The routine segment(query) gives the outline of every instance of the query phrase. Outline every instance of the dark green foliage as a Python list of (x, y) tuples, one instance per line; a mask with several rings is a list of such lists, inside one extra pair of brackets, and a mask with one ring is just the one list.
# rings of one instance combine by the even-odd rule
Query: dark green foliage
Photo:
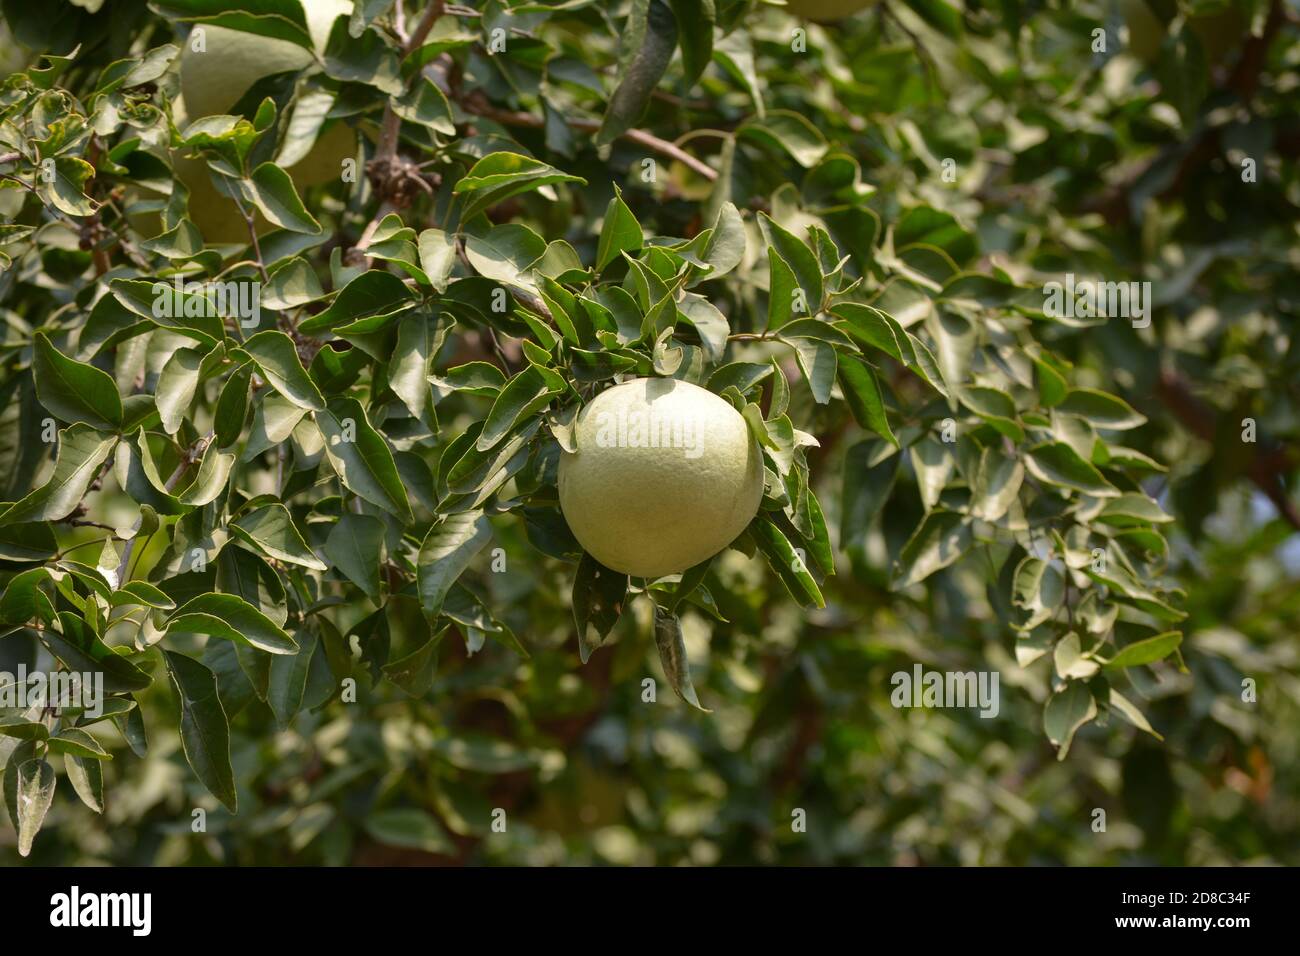
[[(901, 2), (824, 28), (737, 0), (485, 5), (478, 12), (407, 3), (400, 36), (388, 4), (364, 4), (334, 27), (323, 63), (243, 115), (176, 125), (178, 59), (194, 4), (122, 5), (130, 35), (107, 29), (108, 16), (58, 1), (64, 21), (3, 4), (12, 33), (53, 53), (0, 87), (0, 628), (0, 672), (27, 665), (103, 674), (106, 710), (0, 708), (0, 757), (15, 849), (42, 862), (402, 862), (431, 854), (464, 862), (1297, 862), (1295, 768), (1275, 765), (1297, 746), (1294, 540), (1297, 415), (1294, 119), (1283, 104), (1294, 77), (1294, 27), (1264, 16), (1241, 61), (1195, 78), (1124, 55), (1108, 3), (1039, 7)], [(763, 450), (767, 482), (760, 513), (731, 549), (678, 577), (628, 580), (584, 556), (557, 509), (556, 469), (578, 409), (618, 376), (670, 376), (709, 388), (735, 405)], [(1000, 716), (891, 707), (891, 674), (929, 668), (1001, 673)], [(227, 185), (231, 217), (256, 208), (272, 228), (235, 245), (206, 244), (172, 169), (181, 155), (199, 159)], [(360, 165), (308, 189), (274, 162), (318, 133), (322, 112), (359, 133)], [(1098, 316), (1054, 307), (1048, 285), (1087, 280), (1154, 283), (1145, 315)], [(287, 19), (248, 16), (266, 5), (229, 0), (209, 22), (305, 44), (294, 1)], [(115, 835), (84, 821), (120, 799)], [(1161, 53), (1193, 64), (1190, 33)], [(1109, 812), (1110, 836), (1090, 829), (1095, 807)], [(208, 810), (207, 837), (190, 829), (194, 807)]]

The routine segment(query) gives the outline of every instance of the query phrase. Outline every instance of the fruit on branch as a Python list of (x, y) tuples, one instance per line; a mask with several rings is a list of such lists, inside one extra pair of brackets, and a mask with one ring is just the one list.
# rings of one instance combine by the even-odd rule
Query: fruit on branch
[(629, 381), (602, 392), (579, 413), (574, 432), (576, 452), (563, 452), (558, 471), (560, 507), (577, 540), (594, 559), (615, 571), (650, 578), (684, 571), (721, 551), (741, 533), (757, 513), (764, 487), (763, 458), (744, 418), (727, 401), (701, 387), (673, 379), (646, 378)]
[[(1157, 61), (1171, 21), (1177, 13), (1177, 5), (1171, 0), (1122, 0), (1122, 10), (1129, 34), (1128, 47), (1134, 55), (1150, 66)], [(1212, 66), (1221, 63), (1241, 42), (1245, 25), (1239, 11), (1230, 6), (1220, 11), (1189, 18), (1188, 25), (1201, 44), (1208, 64)]]
[[(205, 49), (201, 52), (186, 44), (180, 60), (181, 97), (174, 110), (174, 120), (181, 130), (187, 123), (207, 116), (228, 113), (255, 82), (278, 73), (302, 70), (314, 62), (311, 52), (291, 42), (216, 26), (205, 26)], [(173, 159), (178, 178), (190, 189), (189, 216), (209, 242), (244, 242), (248, 230), (233, 201), (215, 188), (204, 161), (176, 154)], [(356, 134), (345, 123), (336, 122), (325, 127), (307, 154), (287, 169), (300, 194), (307, 187), (339, 180), (342, 160), (356, 155)], [(323, 55), (335, 18), (351, 14), (352, 0), (301, 0), (317, 56)], [(258, 216), (258, 232), (268, 231), (271, 225)]]
[(786, 9), (790, 14), (805, 19), (823, 23), (837, 22), (876, 4), (880, 0), (787, 0)]

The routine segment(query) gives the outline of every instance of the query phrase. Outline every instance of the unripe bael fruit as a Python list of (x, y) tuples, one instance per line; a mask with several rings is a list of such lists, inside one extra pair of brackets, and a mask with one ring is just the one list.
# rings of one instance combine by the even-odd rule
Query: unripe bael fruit
[(877, 4), (880, 0), (787, 0), (786, 9), (792, 15), (817, 22), (828, 23), (841, 20)]
[[(226, 114), (257, 80), (278, 73), (301, 70), (313, 63), (310, 52), (290, 42), (213, 25), (205, 28), (205, 49), (200, 53), (187, 44), (181, 56), (180, 76), (185, 115), (173, 115), (178, 126), (211, 115)], [(173, 161), (179, 177), (190, 190), (189, 216), (209, 242), (241, 242), (247, 239), (247, 229), (232, 200), (220, 194), (212, 184), (204, 162), (175, 156)], [(339, 180), (342, 160), (356, 155), (355, 131), (338, 121), (321, 132), (309, 153), (287, 170), (300, 193), (307, 187)], [(301, 0), (316, 54), (323, 55), (335, 18), (351, 13), (352, 0)], [(259, 216), (257, 222), (259, 233), (272, 227)]]
[(576, 453), (563, 452), (558, 472), (560, 506), (568, 525), (583, 548), (600, 563), (618, 572), (649, 578), (681, 572), (720, 552), (744, 530), (758, 511), (765, 481), (761, 453), (743, 417), (724, 399), (700, 387), (675, 379), (648, 378), (629, 381), (602, 392), (579, 413), (575, 429)]

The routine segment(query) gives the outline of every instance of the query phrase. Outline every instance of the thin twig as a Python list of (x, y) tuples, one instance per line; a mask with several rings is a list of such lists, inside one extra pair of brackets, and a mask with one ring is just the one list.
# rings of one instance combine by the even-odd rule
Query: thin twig
[[(718, 172), (696, 157), (670, 142), (639, 128), (632, 128), (621, 134), (624, 138), (678, 161), (706, 179), (716, 181)], [(460, 104), (469, 112), (505, 126), (540, 128), (545, 124), (542, 118), (526, 112), (499, 109), (486, 102), (482, 97), (465, 97)], [(600, 122), (579, 118), (566, 118), (567, 124), (576, 129), (593, 133), (600, 128)]]

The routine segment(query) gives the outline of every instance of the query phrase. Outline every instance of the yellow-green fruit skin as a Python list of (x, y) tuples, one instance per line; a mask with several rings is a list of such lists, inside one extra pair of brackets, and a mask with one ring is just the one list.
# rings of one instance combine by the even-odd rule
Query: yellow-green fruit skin
[[(204, 52), (195, 51), (188, 43), (182, 55), (180, 68), (181, 90), (190, 119), (227, 113), (250, 87), (260, 79), (277, 73), (305, 69), (313, 60), (308, 50), (290, 42), (216, 26), (207, 26)], [(336, 122), (320, 136), (309, 154), (288, 170), (299, 189), (339, 179), (342, 160), (356, 154), (355, 132)], [(352, 0), (301, 0), (316, 53), (323, 56), (335, 18), (352, 13)]]
[(839, 21), (877, 4), (880, 0), (787, 0), (786, 9), (792, 15), (817, 22), (827, 23)]
[(724, 399), (698, 386), (672, 379), (645, 378), (629, 381), (603, 391), (579, 413), (575, 429), (576, 453), (563, 452), (558, 471), (560, 509), (581, 546), (602, 565), (619, 572), (649, 578), (681, 572), (719, 553), (743, 531), (758, 511), (764, 485), (761, 453), (743, 417)]
[[(182, 91), (192, 118), (224, 113), (258, 80), (275, 73), (303, 69), (313, 61), (307, 50), (291, 42), (216, 26), (206, 26), (205, 51), (196, 51), (187, 43), (181, 58), (181, 77)], [(323, 54), (333, 23), (338, 16), (351, 14), (352, 0), (301, 0), (314, 48), (318, 54)]]

